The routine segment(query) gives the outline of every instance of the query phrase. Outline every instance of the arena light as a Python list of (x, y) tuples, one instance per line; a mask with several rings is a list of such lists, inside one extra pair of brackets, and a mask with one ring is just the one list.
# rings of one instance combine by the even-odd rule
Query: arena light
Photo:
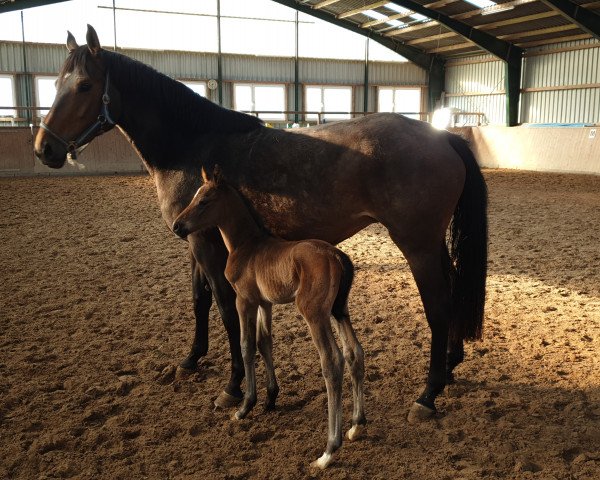
[(441, 108), (434, 111), (431, 124), (435, 128), (441, 130), (446, 129), (450, 124), (451, 117), (453, 112), (451, 108)]

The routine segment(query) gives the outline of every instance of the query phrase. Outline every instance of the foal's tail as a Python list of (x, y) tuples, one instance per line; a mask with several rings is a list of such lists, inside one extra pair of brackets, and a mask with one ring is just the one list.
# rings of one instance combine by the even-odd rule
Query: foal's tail
[(466, 170), (465, 184), (450, 226), (449, 247), (450, 257), (455, 270), (452, 280), (452, 295), (455, 311), (455, 328), (451, 328), (451, 335), (457, 340), (467, 339), (472, 340), (482, 338), (483, 329), (487, 264), (487, 187), (475, 158), (466, 141), (457, 135), (448, 134), (449, 143), (463, 160)]
[(354, 276), (354, 267), (352, 262), (348, 256), (343, 252), (337, 248), (337, 255), (342, 267), (342, 274), (337, 294), (332, 307), (332, 314), (337, 320), (341, 320), (343, 318), (348, 317), (347, 303)]

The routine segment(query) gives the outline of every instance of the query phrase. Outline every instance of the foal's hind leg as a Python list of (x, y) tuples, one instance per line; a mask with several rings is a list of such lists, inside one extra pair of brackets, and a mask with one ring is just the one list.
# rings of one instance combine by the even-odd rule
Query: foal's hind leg
[(257, 330), (257, 345), (263, 359), (265, 365), (267, 380), (267, 397), (264, 404), (265, 410), (274, 410), (275, 404), (279, 391), (279, 387), (276, 379), (272, 354), (272, 336), (271, 332), (272, 318), (272, 305), (268, 304), (259, 307), (258, 313)]
[(342, 445), (342, 390), (344, 361), (343, 356), (336, 343), (331, 328), (329, 312), (308, 312), (298, 304), (299, 309), (308, 323), (311, 335), (320, 355), (322, 372), (326, 385), (328, 400), (328, 439), (326, 449), (322, 456), (310, 465), (324, 470), (333, 460), (333, 453)]
[(367, 422), (364, 411), (364, 353), (362, 347), (357, 338), (351, 324), (347, 309), (344, 312), (332, 312), (339, 324), (336, 324), (338, 333), (343, 346), (343, 355), (351, 374), (353, 393), (353, 409), (352, 426), (347, 435), (348, 439), (352, 441), (357, 440), (360, 436)]

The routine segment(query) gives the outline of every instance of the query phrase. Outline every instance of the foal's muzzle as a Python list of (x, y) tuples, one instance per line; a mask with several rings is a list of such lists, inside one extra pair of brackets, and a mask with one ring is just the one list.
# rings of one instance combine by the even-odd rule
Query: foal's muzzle
[(184, 226), (181, 222), (180, 222), (175, 221), (172, 227), (172, 231), (181, 238), (184, 239), (188, 236), (189, 232)]

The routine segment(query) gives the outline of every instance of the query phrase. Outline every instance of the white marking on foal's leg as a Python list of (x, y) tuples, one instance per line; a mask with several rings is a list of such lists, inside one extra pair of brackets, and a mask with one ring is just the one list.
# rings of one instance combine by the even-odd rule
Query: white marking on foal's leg
[(333, 458), (333, 454), (325, 452), (320, 458), (311, 463), (311, 467), (316, 468), (318, 468), (322, 470), (326, 468), (332, 462)]
[(365, 429), (365, 425), (356, 424), (358, 425), (353, 425), (349, 431), (347, 432), (347, 436), (348, 440), (353, 441), (359, 439), (362, 435)]

